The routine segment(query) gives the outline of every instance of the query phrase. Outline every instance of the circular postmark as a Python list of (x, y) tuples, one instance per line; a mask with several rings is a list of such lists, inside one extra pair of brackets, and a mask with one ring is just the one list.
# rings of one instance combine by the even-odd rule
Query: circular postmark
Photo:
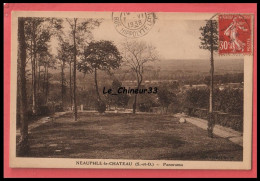
[(122, 35), (129, 38), (136, 38), (141, 37), (147, 34), (152, 28), (155, 22), (155, 13), (149, 12), (113, 12), (112, 15), (112, 19), (116, 30)]

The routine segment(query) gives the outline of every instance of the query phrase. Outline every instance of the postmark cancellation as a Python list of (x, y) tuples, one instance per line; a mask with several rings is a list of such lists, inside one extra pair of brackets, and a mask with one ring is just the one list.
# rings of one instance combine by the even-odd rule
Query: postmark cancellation
[(113, 12), (112, 15), (114, 25), (117, 31), (122, 35), (129, 38), (136, 38), (141, 37), (147, 34), (152, 28), (155, 22), (156, 17), (155, 14), (156, 13), (148, 12)]

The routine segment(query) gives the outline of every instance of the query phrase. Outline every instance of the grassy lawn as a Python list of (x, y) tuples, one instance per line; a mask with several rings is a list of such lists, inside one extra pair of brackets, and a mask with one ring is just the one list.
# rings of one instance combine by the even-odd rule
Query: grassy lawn
[(158, 160), (230, 160), (239, 161), (243, 159), (243, 148), (223, 138), (218, 137), (212, 138), (207, 138), (207, 131), (197, 127), (189, 123), (179, 124), (177, 118), (167, 115), (142, 114), (142, 115), (125, 114), (107, 113), (103, 115), (96, 113), (89, 113), (83, 112), (79, 114), (79, 122), (73, 122), (73, 115), (69, 113), (58, 118), (53, 122), (49, 122), (34, 129), (31, 132), (29, 140), (31, 146), (30, 157), (74, 158), (103, 159), (135, 159)]

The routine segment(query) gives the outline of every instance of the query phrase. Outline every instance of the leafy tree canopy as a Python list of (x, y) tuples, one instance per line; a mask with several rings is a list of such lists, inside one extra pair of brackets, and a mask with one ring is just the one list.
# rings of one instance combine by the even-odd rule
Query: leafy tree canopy
[(115, 69), (119, 67), (121, 63), (122, 58), (116, 46), (110, 41), (105, 41), (101, 40), (103, 41), (91, 42), (85, 49), (81, 61), (78, 65), (78, 69), (84, 73), (90, 72), (94, 69), (106, 70)]
[[(201, 41), (200, 49), (205, 49), (210, 51), (211, 49), (211, 42), (213, 42), (213, 50), (216, 51), (218, 50), (218, 24), (216, 20), (207, 20), (206, 25), (202, 27), (200, 27), (201, 35), (201, 37), (199, 38)], [(211, 38), (211, 29), (212, 31), (212, 41)], [(211, 27), (211, 23), (212, 21), (212, 25)]]

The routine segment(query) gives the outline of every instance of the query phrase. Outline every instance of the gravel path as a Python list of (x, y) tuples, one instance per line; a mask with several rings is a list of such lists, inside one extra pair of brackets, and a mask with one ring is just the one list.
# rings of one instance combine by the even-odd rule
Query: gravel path
[[(224, 127), (219, 125), (215, 125), (213, 131), (214, 134), (220, 137), (225, 138), (226, 138), (232, 142), (241, 146), (243, 146), (243, 134), (240, 132), (234, 130), (230, 128)], [(208, 121), (203, 119), (187, 116), (188, 115), (178, 113), (174, 116), (178, 118), (182, 118), (186, 119), (186, 121), (199, 127), (203, 129), (207, 130), (207, 123)]]

